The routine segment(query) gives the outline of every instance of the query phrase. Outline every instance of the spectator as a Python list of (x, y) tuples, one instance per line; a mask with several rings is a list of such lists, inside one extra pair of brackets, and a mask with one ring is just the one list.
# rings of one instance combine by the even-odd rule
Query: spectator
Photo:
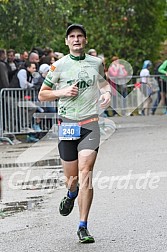
[(7, 52), (7, 61), (9, 72), (9, 82), (10, 82), (15, 73), (19, 67), (19, 63), (18, 62), (15, 58), (15, 51), (13, 49), (9, 49)]
[(142, 70), (140, 71), (141, 83), (141, 90), (142, 92), (146, 98), (145, 102), (144, 100), (142, 111), (142, 115), (149, 115), (149, 107), (152, 101), (151, 94), (152, 92), (150, 87), (149, 86), (149, 81), (150, 71), (149, 71), (152, 65), (152, 62), (149, 60), (145, 60), (143, 64)]
[(21, 52), (20, 57), (19, 63), (19, 67), (20, 69), (23, 65), (24, 66), (25, 63), (28, 59), (28, 51), (24, 50), (26, 51)]
[[(18, 86), (28, 91), (29, 90), (34, 87), (36, 83), (34, 81), (33, 74), (36, 70), (36, 64), (28, 61), (25, 64), (25, 66), (19, 70), (12, 80), (11, 86), (15, 86), (14, 87)], [(34, 122), (33, 118), (33, 114), (37, 111), (38, 107), (32, 102), (30, 101), (31, 97), (26, 93), (26, 96), (23, 97), (24, 101), (26, 98), (26, 102), (28, 107), (28, 122), (29, 121), (28, 125), (24, 125), (24, 121), (22, 124), (23, 128), (29, 127), (27, 129), (31, 131), (35, 130), (36, 132), (40, 132), (41, 130), (39, 126), (40, 121), (37, 117), (36, 122)], [(27, 137), (27, 141), (30, 142), (37, 142), (39, 139), (34, 136), (33, 134), (29, 134)], [(31, 123), (33, 119), (33, 129), (33, 130), (31, 128)], [(27, 108), (25, 108), (25, 114), (27, 109)]]
[(59, 52), (54, 52), (55, 58), (56, 60), (60, 59), (65, 55), (63, 53)]
[(160, 77), (161, 81), (160, 89), (161, 93), (161, 105), (164, 106), (164, 111), (165, 115), (167, 113), (167, 109), (166, 107), (167, 103), (166, 99), (167, 87), (167, 60), (166, 60), (159, 66), (158, 71), (161, 75)]
[(106, 66), (106, 60), (103, 54), (98, 55), (98, 56), (101, 60), (102, 58), (103, 66), (104, 64), (104, 69), (106, 77), (107, 79), (108, 70)]
[(24, 62), (28, 60), (28, 51), (24, 50), (26, 51), (23, 51), (20, 55), (20, 59), (23, 63)]
[(32, 52), (30, 53), (28, 58), (29, 62), (35, 63), (36, 67), (37, 72), (39, 69), (39, 63), (40, 59), (39, 58), (39, 54), (36, 52)]
[[(9, 72), (9, 67), (7, 63), (5, 62), (6, 58), (6, 53), (5, 49), (0, 49), (0, 89), (7, 88), (11, 87), (10, 86), (9, 81), (9, 76), (8, 78)], [(3, 101), (3, 108), (7, 108), (10, 107), (10, 98), (9, 96), (7, 100), (2, 98), (3, 99), (2, 103)], [(20, 141), (18, 141), (14, 135), (10, 135), (9, 139), (10, 138), (13, 138), (10, 140), (12, 140), (14, 144), (20, 143)], [(6, 110), (6, 112), (5, 111), (5, 109), (3, 109), (3, 113), (8, 113), (10, 113), (10, 111)], [(10, 123), (8, 120), (7, 125), (11, 124)], [(4, 116), (3, 117), (4, 119)], [(4, 131), (4, 128), (3, 129)]]
[(40, 60), (44, 55), (45, 57), (44, 50), (40, 47), (33, 47), (30, 53), (30, 54), (33, 53), (34, 53), (38, 54)]
[(47, 56), (51, 56), (52, 57), (53, 56), (54, 58), (54, 52), (52, 48), (47, 47), (45, 48), (44, 49), (44, 55)]
[(112, 88), (113, 102), (113, 108), (114, 108), (113, 112), (113, 116), (117, 114), (117, 113), (115, 110), (116, 107), (117, 109), (117, 99), (116, 101), (117, 96), (117, 92), (120, 92), (122, 95), (122, 105), (121, 103), (122, 109), (122, 115), (125, 115), (125, 108), (126, 106), (124, 97), (125, 98), (127, 94), (126, 80), (125, 78), (128, 74), (124, 66), (124, 65), (119, 62), (119, 57), (117, 56), (113, 56), (111, 65), (109, 66), (108, 73), (108, 79), (110, 84)]
[(0, 49), (0, 89), (4, 88), (8, 88), (9, 86), (9, 79), (8, 75), (9, 71), (7, 63), (5, 62), (6, 58), (6, 51), (4, 49)]
[(97, 51), (94, 49), (90, 49), (88, 52), (89, 55), (97, 57)]
[(40, 59), (40, 64), (39, 62), (40, 65), (45, 64), (49, 65), (53, 64), (56, 60), (56, 57), (52, 56), (48, 56), (50, 55), (46, 56), (45, 56)]
[[(5, 62), (6, 58), (6, 53), (5, 49), (0, 49), (0, 90), (4, 88), (9, 88), (9, 79), (8, 75), (9, 71), (7, 63)], [(7, 102), (2, 98), (3, 105), (6, 106), (7, 104)], [(4, 110), (1, 112), (5, 113)], [(3, 122), (4, 124), (4, 121)]]
[(158, 92), (157, 90), (157, 95), (152, 107), (151, 112), (152, 115), (154, 115), (161, 100), (161, 83), (162, 81), (159, 75), (160, 75), (158, 71), (159, 68), (162, 63), (161, 61), (158, 61), (155, 66), (154, 68), (155, 80), (157, 81), (159, 88)]

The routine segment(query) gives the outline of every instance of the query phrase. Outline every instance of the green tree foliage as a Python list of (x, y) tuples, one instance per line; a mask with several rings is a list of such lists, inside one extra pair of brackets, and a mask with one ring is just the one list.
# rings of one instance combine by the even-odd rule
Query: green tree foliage
[(16, 0), (11, 0), (6, 4), (1, 4), (0, 9), (0, 23), (2, 24), (0, 30), (1, 34), (2, 34), (0, 43), (7, 48), (13, 48), (17, 50), (27, 49), (31, 49), (35, 45), (44, 46), (48, 46), (52, 45), (55, 40), (61, 43), (64, 43), (64, 40), (62, 36), (64, 29), (67, 25), (68, 14), (71, 7), (68, 8), (68, 1), (65, 0), (60, 2), (59, 1), (47, 0), (39, 1), (41, 0)]
[(117, 55), (121, 58), (125, 59), (131, 63), (136, 69), (140, 68), (143, 60), (148, 58), (154, 61), (159, 57), (160, 43), (167, 36), (166, 21), (164, 14), (165, 8), (165, 1), (157, 0), (144, 0), (140, 1), (136, 0), (124, 0), (116, 1), (106, 0), (100, 1), (102, 0), (91, 1), (85, 0), (80, 7), (77, 3), (74, 9), (74, 13), (70, 17), (71, 21), (75, 21), (75, 16), (80, 13), (79, 21), (85, 24), (88, 30), (89, 38), (89, 46), (97, 49), (99, 53), (103, 52), (107, 57), (109, 63), (113, 55)]
[(0, 2), (0, 31), (1, 35), (0, 42), (0, 47), (9, 48), (13, 48), (18, 51), (25, 49), (29, 50), (34, 46), (39, 46), (43, 47), (47, 46), (51, 47), (56, 51), (67, 53), (67, 49), (64, 43), (64, 36), (66, 27), (71, 23), (83, 23), (87, 30), (89, 43), (87, 49), (94, 48), (100, 53), (104, 53), (109, 64), (112, 56), (117, 55), (121, 58), (125, 59), (138, 68), (143, 60), (147, 58), (154, 61), (159, 58), (160, 43), (164, 41), (167, 35), (165, 11), (166, 5), (165, 1), (159, 0), (122, 0), (118, 1), (110, 0), (95, 0), (97, 1), (81, 0), (76, 1), (68, 0), (63, 0), (59, 1), (53, 0), (5, 0)]

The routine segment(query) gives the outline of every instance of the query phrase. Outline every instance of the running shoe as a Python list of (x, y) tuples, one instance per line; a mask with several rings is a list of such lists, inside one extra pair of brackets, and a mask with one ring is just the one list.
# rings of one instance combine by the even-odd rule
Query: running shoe
[(85, 227), (81, 227), (77, 232), (77, 234), (79, 238), (79, 242), (84, 243), (94, 243), (95, 242), (94, 237), (90, 235), (88, 229)]
[[(59, 211), (61, 215), (66, 216), (70, 214), (74, 206), (74, 202), (76, 198), (78, 195), (77, 193), (77, 196), (74, 198), (70, 198), (67, 196), (63, 198), (61, 202), (59, 207)], [(77, 189), (78, 190), (79, 190), (78, 186)]]

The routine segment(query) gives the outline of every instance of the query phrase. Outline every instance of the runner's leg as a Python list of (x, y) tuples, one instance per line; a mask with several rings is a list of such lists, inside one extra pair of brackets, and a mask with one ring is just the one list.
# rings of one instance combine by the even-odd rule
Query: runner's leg
[(76, 188), (78, 181), (78, 160), (72, 161), (66, 161), (62, 160), (62, 162), (64, 173), (66, 186), (68, 189), (68, 190), (72, 191), (72, 192), (76, 190)]
[(78, 156), (79, 160), (79, 186), (80, 184), (78, 199), (79, 208), (80, 216), (80, 221), (87, 221), (89, 212), (91, 205), (93, 197), (92, 177), (93, 167), (96, 159), (97, 153), (96, 151), (92, 150), (84, 150), (80, 151)]

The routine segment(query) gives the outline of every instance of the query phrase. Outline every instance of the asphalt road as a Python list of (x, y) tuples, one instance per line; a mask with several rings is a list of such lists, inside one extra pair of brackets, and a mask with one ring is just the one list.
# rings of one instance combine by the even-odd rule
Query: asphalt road
[[(2, 208), (7, 201), (15, 201), (22, 200), (34, 197), (42, 197), (40, 204), (35, 207), (30, 206), (27, 210), (4, 217), (0, 219), (0, 247), (2, 252), (32, 252), (36, 251), (45, 252), (77, 251), (102, 252), (151, 252), (155, 251), (160, 252), (167, 252), (167, 227), (166, 223), (167, 215), (167, 164), (167, 152), (166, 148), (167, 140), (167, 116), (150, 116), (146, 117), (134, 116), (132, 117), (117, 117), (111, 118), (117, 126), (117, 130), (107, 135), (107, 140), (102, 141), (94, 172), (94, 198), (89, 218), (89, 223), (88, 227), (90, 231), (94, 236), (96, 241), (94, 244), (79, 244), (78, 239), (76, 234), (79, 216), (77, 202), (76, 203), (72, 213), (67, 217), (60, 216), (58, 210), (60, 200), (66, 193), (64, 186), (59, 185), (51, 190), (24, 190), (16, 188), (12, 190), (9, 185), (3, 188), (3, 193)], [(12, 146), (1, 147), (2, 160), (15, 159), (21, 148), (25, 151), (27, 147), (24, 145), (20, 147)], [(4, 181), (8, 184), (9, 178), (11, 179), (11, 175), (18, 171), (18, 167), (13, 168), (3, 166), (1, 170)], [(48, 145), (50, 149), (46, 151), (44, 143), (42, 147), (46, 152), (42, 159), (53, 158), (57, 154), (57, 150), (55, 146), (55, 141), (50, 141), (52, 142)], [(48, 168), (46, 166), (41, 169), (38, 167), (33, 168), (32, 178), (40, 174), (45, 174), (49, 171), (48, 176), (54, 173), (54, 167)], [(37, 151), (38, 155), (34, 153), (34, 158), (39, 158), (41, 151)], [(33, 150), (39, 150), (38, 146)], [(9, 149), (11, 153), (9, 158)]]

